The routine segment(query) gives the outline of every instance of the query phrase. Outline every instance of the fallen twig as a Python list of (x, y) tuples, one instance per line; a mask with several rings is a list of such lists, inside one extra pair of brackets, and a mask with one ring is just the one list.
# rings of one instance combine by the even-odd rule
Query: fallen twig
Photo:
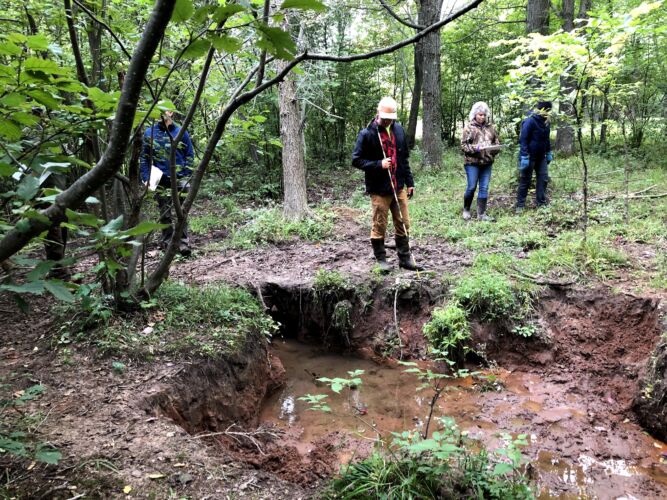
[(197, 435), (192, 438), (197, 439), (220, 436), (229, 436), (240, 444), (241, 442), (240, 438), (244, 438), (251, 442), (256, 447), (260, 454), (264, 455), (265, 454), (257, 438), (260, 436), (267, 436), (276, 439), (280, 436), (281, 431), (270, 431), (265, 428), (261, 427), (253, 431), (231, 431), (237, 424), (231, 424), (227, 429), (223, 431)]

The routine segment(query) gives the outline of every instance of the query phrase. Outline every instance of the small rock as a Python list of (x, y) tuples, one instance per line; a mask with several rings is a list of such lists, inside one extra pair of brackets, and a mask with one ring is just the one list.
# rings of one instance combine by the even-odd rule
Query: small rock
[(142, 475), (141, 471), (137, 470), (133, 470), (131, 473), (131, 476), (137, 478), (142, 477)]
[(149, 335), (153, 333), (154, 329), (153, 327), (149, 326), (148, 326), (141, 332), (145, 335)]

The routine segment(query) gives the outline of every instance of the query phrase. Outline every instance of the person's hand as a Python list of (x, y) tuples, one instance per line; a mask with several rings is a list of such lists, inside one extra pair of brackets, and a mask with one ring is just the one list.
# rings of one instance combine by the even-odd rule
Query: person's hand
[(476, 153), (479, 153), (481, 149), (480, 145), (479, 144), (475, 146), (474, 149)]
[(392, 163), (392, 159), (390, 158), (384, 158), (382, 161), (382, 168), (384, 169), (388, 169), (390, 168)]
[(553, 161), (553, 155), (551, 151), (550, 151), (546, 153), (546, 159), (547, 163), (549, 163)]
[(407, 190), (407, 194), (408, 198), (412, 198), (414, 194), (415, 188), (413, 187), (408, 187)]
[(520, 169), (523, 170), (529, 167), (529, 165), (530, 161), (529, 156), (521, 156), (520, 159)]

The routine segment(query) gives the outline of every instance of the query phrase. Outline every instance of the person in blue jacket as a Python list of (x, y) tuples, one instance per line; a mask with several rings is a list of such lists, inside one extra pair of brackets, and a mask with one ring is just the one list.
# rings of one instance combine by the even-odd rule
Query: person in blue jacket
[(552, 108), (552, 103), (548, 101), (541, 101), (536, 104), (535, 110), (528, 114), (522, 123), (519, 142), (520, 146), (519, 159), (519, 182), (517, 194), (516, 207), (517, 212), (521, 212), (524, 208), (528, 190), (532, 179), (532, 174), (535, 170), (536, 178), (536, 203), (538, 207), (547, 205), (546, 190), (548, 175), (548, 166), (553, 158), (551, 148), (549, 114)]
[[(170, 153), (173, 140), (181, 129), (173, 121), (173, 114), (170, 110), (162, 114), (162, 119), (146, 130), (143, 139), (143, 147), (141, 157), (141, 177), (143, 182), (147, 183), (151, 176), (151, 166), (157, 167), (162, 173), (155, 194), (160, 214), (159, 223), (169, 225), (162, 230), (160, 248), (166, 248), (173, 235), (171, 185), (170, 174)], [(175, 163), (179, 193), (183, 194), (188, 192), (194, 157), (194, 152), (191, 139), (187, 131), (176, 146)], [(187, 228), (187, 225), (183, 230), (178, 248), (181, 255), (189, 256), (191, 251)]]

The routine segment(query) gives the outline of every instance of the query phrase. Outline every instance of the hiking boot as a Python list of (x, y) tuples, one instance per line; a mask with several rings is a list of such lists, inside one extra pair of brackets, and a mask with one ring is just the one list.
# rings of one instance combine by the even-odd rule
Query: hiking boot
[(516, 206), (514, 210), (515, 215), (522, 215), (524, 211), (524, 207), (522, 206)]
[(371, 243), (373, 248), (373, 252), (378, 266), (382, 274), (383, 273), (387, 273), (392, 270), (392, 266), (387, 262), (386, 257), (386, 252), (384, 239), (378, 239), (372, 238)]
[(463, 212), (462, 216), (464, 220), (470, 220), (471, 218), (471, 214), (470, 210), (472, 202), (472, 196), (470, 197), (465, 197), (464, 195), (464, 205)]
[(395, 238), (398, 256), (399, 258), (399, 267), (409, 270), (415, 271), (419, 271), (423, 270), (423, 267), (417, 265), (414, 259), (411, 254), (409, 243), (409, 238), (406, 236), (396, 236)]
[(487, 199), (485, 198), (482, 199), (478, 198), (477, 201), (477, 219), (481, 221), (489, 222), (493, 222), (495, 219), (490, 216), (486, 213), (487, 203)]

